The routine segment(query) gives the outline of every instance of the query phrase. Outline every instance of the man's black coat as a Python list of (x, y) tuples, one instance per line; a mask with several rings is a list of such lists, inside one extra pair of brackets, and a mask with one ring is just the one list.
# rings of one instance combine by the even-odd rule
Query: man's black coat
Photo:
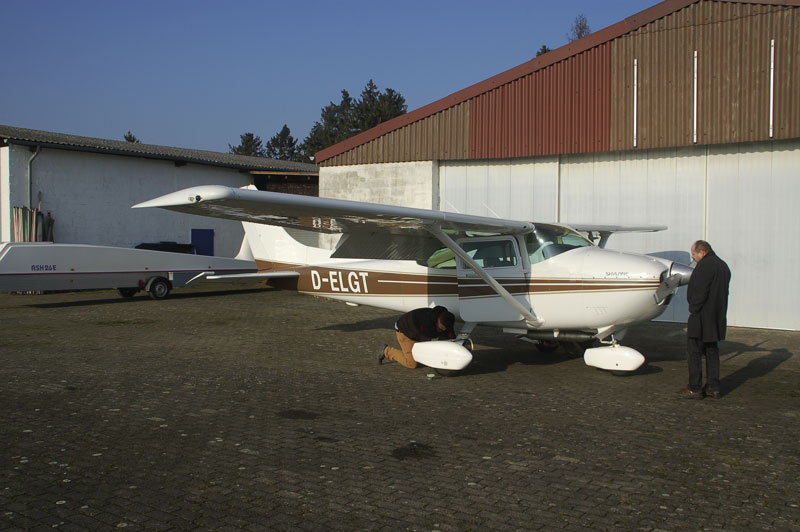
[(398, 330), (410, 339), (416, 342), (433, 340), (434, 339), (451, 339), (455, 337), (452, 328), (445, 331), (438, 331), (436, 322), (440, 314), (448, 310), (444, 307), (438, 306), (434, 308), (423, 307), (408, 312), (399, 318), (396, 324)]
[(690, 278), (687, 293), (690, 314), (688, 322), (687, 337), (700, 339), (704, 342), (715, 342), (725, 339), (727, 322), (726, 317), (731, 273), (726, 263), (711, 251), (701, 259), (695, 268)]

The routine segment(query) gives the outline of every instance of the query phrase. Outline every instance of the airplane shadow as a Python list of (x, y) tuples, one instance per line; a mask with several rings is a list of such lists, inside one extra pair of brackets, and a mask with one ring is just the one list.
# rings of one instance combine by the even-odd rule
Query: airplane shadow
[[(109, 297), (105, 299), (71, 301), (52, 303), (32, 303), (25, 306), (45, 309), (52, 308), (63, 308), (89, 306), (123, 304), (146, 300), (150, 299), (145, 292), (141, 292), (132, 298), (124, 298), (115, 293), (109, 293)], [(277, 290), (272, 288), (254, 288), (250, 289), (237, 289), (197, 292), (171, 292), (166, 300), (176, 300), (213, 297), (219, 297), (228, 295), (257, 293), (260, 292)]]
[(545, 366), (562, 363), (569, 360), (582, 357), (582, 355), (571, 355), (560, 349), (552, 353), (541, 353), (531, 346), (530, 350), (526, 347), (509, 349), (476, 349), (473, 353), (473, 361), (464, 369), (451, 375), (453, 378), (496, 373), (507, 371), (510, 366), (520, 364), (534, 366)]
[[(397, 320), (397, 316), (384, 317), (365, 320), (353, 323), (338, 323), (314, 329), (320, 331), (357, 332), (368, 330), (378, 330), (383, 329), (389, 332), (394, 332), (394, 325)], [(394, 335), (388, 337), (393, 339)]]

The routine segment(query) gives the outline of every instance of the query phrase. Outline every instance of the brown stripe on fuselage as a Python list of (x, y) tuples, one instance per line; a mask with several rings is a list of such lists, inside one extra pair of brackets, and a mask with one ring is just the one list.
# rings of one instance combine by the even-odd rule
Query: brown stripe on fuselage
[[(406, 296), (425, 295), (471, 297), (486, 297), (497, 295), (483, 280), (475, 278), (458, 280), (455, 271), (436, 275), (392, 272), (376, 270), (360, 270), (311, 266), (256, 260), (259, 272), (296, 271), (300, 277), (270, 279), (269, 284), (277, 288), (324, 295), (348, 295)], [(539, 279), (497, 278), (498, 282), (512, 294), (519, 295), (527, 293), (564, 293), (642, 290), (655, 290), (659, 285), (659, 279)]]
[(273, 279), (269, 281), (272, 286), (311, 293), (343, 295), (380, 295), (385, 296), (442, 295), (455, 295), (457, 288), (457, 275), (433, 275), (404, 273), (365, 269), (361, 270), (315, 266), (284, 264), (274, 262), (256, 261), (259, 271), (265, 266), (264, 271), (294, 271), (300, 274), (298, 278)]

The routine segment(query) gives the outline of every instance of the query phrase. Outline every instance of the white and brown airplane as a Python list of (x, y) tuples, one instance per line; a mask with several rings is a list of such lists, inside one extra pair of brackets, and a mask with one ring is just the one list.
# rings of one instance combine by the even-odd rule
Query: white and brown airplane
[[(138, 208), (158, 207), (180, 212), (242, 221), (247, 234), (241, 255), (251, 253), (259, 272), (245, 276), (267, 278), (273, 286), (356, 304), (368, 305), (403, 312), (425, 306), (443, 305), (464, 322), (456, 341), (416, 343), (413, 354), (419, 362), (438, 369), (460, 370), (471, 361), (471, 354), (463, 346), (477, 325), (497, 327), (533, 342), (543, 351), (565, 343), (584, 345), (599, 340), (607, 346), (587, 349), (583, 358), (588, 365), (610, 370), (633, 371), (644, 363), (643, 355), (618, 343), (629, 326), (660, 316), (678, 287), (687, 283), (692, 271), (688, 266), (653, 257), (604, 249), (608, 236), (615, 231), (656, 231), (666, 227), (572, 226), (507, 220), (428, 210), (260, 191), (251, 186), (240, 189), (213, 185), (184, 189), (134, 206)], [(334, 251), (306, 246), (291, 237), (283, 227), (343, 235)], [(599, 247), (577, 231), (601, 238)]]

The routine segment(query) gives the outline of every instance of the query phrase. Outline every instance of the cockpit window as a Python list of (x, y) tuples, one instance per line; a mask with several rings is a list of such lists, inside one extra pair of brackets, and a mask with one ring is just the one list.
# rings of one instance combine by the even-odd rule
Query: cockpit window
[[(461, 244), (465, 252), (483, 268), (514, 267), (519, 263), (518, 256), (514, 242), (510, 239), (496, 240), (466, 241)], [(443, 248), (434, 252), (427, 260), (419, 261), (418, 263), (429, 268), (442, 269), (457, 269), (456, 257), (453, 251), (448, 248)]]
[(499, 240), (471, 242), (466, 242), (462, 244), (464, 250), (477, 264), (483, 268), (512, 267), (517, 265), (517, 256), (515, 247), (513, 241), (509, 239)]
[(560, 226), (541, 224), (536, 224), (534, 232), (530, 233), (526, 236), (526, 245), (530, 260), (531, 265), (543, 261), (570, 250), (580, 247), (593, 246), (592, 242), (573, 230), (566, 227)]

